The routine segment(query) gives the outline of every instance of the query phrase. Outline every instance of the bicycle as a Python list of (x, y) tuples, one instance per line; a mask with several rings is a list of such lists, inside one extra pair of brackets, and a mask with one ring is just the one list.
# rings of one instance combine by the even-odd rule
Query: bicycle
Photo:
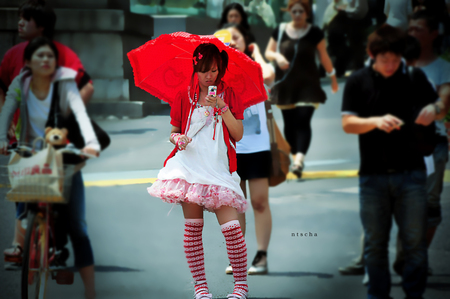
[[(56, 280), (56, 284), (73, 284), (74, 278), (74, 273), (65, 269), (54, 268), (50, 266), (55, 259), (57, 255), (54, 224), (54, 212), (51, 207), (53, 203), (27, 199), (26, 204), (26, 230), (24, 246), (22, 256), (21, 291), (21, 299), (45, 299), (47, 290), (47, 283), (49, 279)], [(64, 165), (64, 169), (61, 171), (64, 189), (63, 190), (64, 196), (63, 200), (57, 203), (67, 203), (68, 201), (72, 176), (81, 169), (83, 165), (70, 165)], [(21, 153), (24, 157), (30, 156), (33, 149), (25, 146), (9, 146), (7, 151), (12, 152)], [(58, 151), (62, 153), (72, 154), (89, 158), (96, 157), (85, 153), (74, 147), (69, 146)], [(33, 190), (38, 198), (39, 188)], [(18, 169), (13, 170), (21, 172), (25, 170)], [(11, 169), (9, 169), (8, 177), (10, 175)]]

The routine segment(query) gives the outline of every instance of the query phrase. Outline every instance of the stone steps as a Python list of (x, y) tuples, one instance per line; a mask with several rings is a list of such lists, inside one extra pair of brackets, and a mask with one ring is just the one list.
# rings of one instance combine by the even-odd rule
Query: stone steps
[[(78, 55), (87, 71), (93, 80), (95, 91), (87, 110), (94, 116), (106, 117), (110, 116), (135, 118), (157, 113), (167, 109), (166, 105), (162, 105), (160, 100), (134, 86), (132, 71), (125, 53), (151, 39), (153, 32), (153, 20), (150, 16), (133, 14), (129, 12), (129, 0), (75, 0), (49, 0), (48, 2), (54, 9), (57, 16), (57, 20), (54, 39), (68, 46)], [(17, 36), (18, 8), (22, 1), (8, 1), (0, 0), (0, 38), (2, 42), (0, 46), (0, 55), (3, 56), (6, 51), (14, 45), (22, 41)]]
[[(173, 16), (152, 16), (130, 12), (130, 0), (46, 0), (54, 8), (57, 18), (55, 40), (65, 44), (77, 53), (87, 71), (93, 79), (95, 92), (87, 109), (94, 115), (105, 117), (109, 113), (118, 117), (124, 117), (127, 112), (132, 118), (145, 116), (151, 114), (167, 114), (169, 106), (153, 96), (134, 85), (133, 72), (126, 53), (142, 45), (149, 40), (164, 34), (180, 31), (185, 31), (197, 34), (212, 34), (216, 29), (218, 20), (207, 17), (199, 18), (181, 15)], [(17, 35), (18, 7), (24, 0), (0, 0), (0, 58), (11, 47), (21, 41)], [(270, 36), (270, 32), (254, 30), (257, 40), (264, 40)], [(260, 44), (261, 51), (265, 50), (265, 44)]]

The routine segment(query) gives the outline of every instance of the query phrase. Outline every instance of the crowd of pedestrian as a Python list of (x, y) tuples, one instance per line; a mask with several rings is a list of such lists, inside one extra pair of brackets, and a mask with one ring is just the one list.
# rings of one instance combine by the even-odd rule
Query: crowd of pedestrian
[[(345, 133), (358, 135), (360, 156), (359, 181), (360, 216), (363, 229), (360, 254), (350, 265), (338, 269), (344, 275), (364, 275), (368, 299), (389, 298), (391, 284), (389, 271), (388, 246), (393, 217), (399, 229), (394, 270), (402, 279), (402, 285), (407, 298), (423, 298), (428, 277), (433, 271), (428, 262), (428, 249), (442, 218), (440, 203), (445, 170), (449, 158), (447, 132), (443, 121), (450, 109), (450, 62), (441, 58), (450, 33), (449, 3), (444, 0), (330, 0), (321, 27), (313, 24), (314, 11), (309, 0), (287, 0), (282, 10), (290, 15), (290, 21), (275, 23), (277, 13), (264, 1), (253, 1), (244, 7), (242, 1), (225, 1), (217, 29), (227, 30), (231, 38), (230, 45), (259, 65), (270, 102), (281, 110), (284, 124), (284, 136), (291, 147), (292, 173), (301, 179), (313, 135), (311, 123), (315, 111), (326, 102), (322, 74), (330, 78), (332, 93), (339, 92), (338, 78), (346, 76), (342, 102), (342, 126)], [(191, 82), (171, 105), (171, 134), (169, 139), (175, 147), (148, 193), (166, 202), (182, 204), (184, 219), (184, 250), (193, 279), (196, 299), (212, 298), (206, 281), (202, 238), (204, 210), (215, 213), (225, 238), (230, 265), (224, 271), (234, 276), (235, 288), (228, 298), (241, 299), (248, 298), (247, 275), (268, 274), (268, 251), (272, 228), (272, 219), (269, 201), (269, 179), (271, 175), (272, 158), (267, 119), (267, 105), (263, 102), (244, 108), (233, 88), (222, 80), (227, 72), (228, 55), (212, 44), (198, 45), (193, 54), (193, 73)], [(53, 40), (56, 14), (43, 0), (28, 0), (19, 8), (18, 35), (25, 41), (16, 45), (5, 54), (0, 66), (0, 154), (6, 154), (6, 145), (43, 136), (48, 122), (53, 93), (59, 93), (67, 113), (73, 113), (79, 123), (86, 146), (83, 151), (97, 155), (101, 149), (85, 109), (94, 91), (93, 83), (77, 55), (65, 45)], [(95, 298), (93, 254), (86, 227), (83, 179), (80, 172), (74, 176), (70, 204), (60, 212), (68, 216), (63, 234), (71, 237), (77, 267), (84, 282), (86, 298)], [(25, 204), (17, 204), (13, 246), (4, 250), (7, 269), (21, 268), (25, 232), (21, 224), (25, 210)], [(248, 197), (253, 208), (257, 251), (247, 271), (246, 216)], [(275, 28), (265, 41), (256, 40), (247, 15), (257, 12), (267, 27)], [(61, 237), (57, 250), (65, 251), (66, 239)], [(210, 96), (209, 86), (216, 86), (217, 96)], [(261, 43), (267, 43), (265, 51), (258, 48)], [(380, 6), (385, 14), (380, 16)]]

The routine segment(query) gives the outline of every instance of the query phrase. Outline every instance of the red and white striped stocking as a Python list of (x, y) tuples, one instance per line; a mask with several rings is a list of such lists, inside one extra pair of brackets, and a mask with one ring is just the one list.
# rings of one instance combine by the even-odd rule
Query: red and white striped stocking
[(233, 271), (233, 276), (235, 281), (235, 285), (234, 290), (232, 294), (237, 298), (247, 298), (248, 293), (247, 276), (247, 250), (245, 240), (238, 220), (233, 220), (221, 225), (221, 230), (225, 237), (228, 255)]
[(205, 295), (209, 293), (207, 284), (206, 279), (204, 265), (204, 254), (202, 240), (203, 219), (185, 219), (184, 244), (184, 249), (190, 270), (192, 274), (193, 278), (195, 282), (195, 294), (205, 294)]

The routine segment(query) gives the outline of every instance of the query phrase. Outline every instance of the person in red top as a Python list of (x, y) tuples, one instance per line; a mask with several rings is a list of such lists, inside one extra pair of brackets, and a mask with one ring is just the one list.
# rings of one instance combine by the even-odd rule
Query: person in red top
[[(46, 36), (52, 40), (56, 21), (56, 15), (51, 7), (45, 4), (45, 1), (39, 0), (29, 0), (20, 6), (19, 11), (18, 33), (19, 37), (25, 41), (16, 45), (7, 51), (2, 60), (0, 67), (0, 112), (5, 100), (5, 96), (9, 86), (13, 80), (20, 72), (24, 65), (24, 51), (30, 41), (39, 36)], [(92, 82), (89, 76), (86, 72), (78, 56), (68, 47), (53, 40), (59, 54), (57, 65), (67, 67), (77, 71), (76, 82), (83, 102), (87, 104), (93, 94), (94, 90)], [(20, 220), (16, 220), (14, 239), (12, 243), (12, 247), (4, 250), (5, 260), (14, 261), (5, 265), (5, 268), (12, 270), (20, 268), (22, 256), (22, 249), (20, 245), (23, 244), (24, 232)], [(15, 129), (20, 113), (19, 108), (15, 114), (8, 133), (9, 140), (10, 144), (16, 142), (15, 133)], [(19, 205), (17, 214), (21, 214), (21, 208)]]
[[(0, 67), (0, 110), (4, 103), (6, 91), (11, 82), (20, 72), (24, 65), (23, 57), (24, 50), (30, 41), (39, 36), (45, 36), (51, 39), (53, 38), (54, 29), (56, 21), (56, 16), (52, 8), (45, 4), (45, 1), (39, 0), (27, 0), (19, 9), (18, 36), (25, 41), (16, 45), (7, 51), (2, 60)], [(59, 53), (58, 65), (70, 68), (78, 72), (76, 80), (82, 99), (86, 105), (92, 96), (94, 91), (94, 87), (90, 78), (77, 55), (68, 47), (58, 42), (53, 41)], [(10, 143), (16, 142), (14, 132), (19, 114), (17, 111), (9, 132)]]
[[(182, 205), (185, 220), (184, 249), (195, 284), (195, 299), (205, 299), (212, 298), (207, 285), (204, 266), (204, 256), (202, 242), (203, 218), (203, 209), (215, 213), (225, 238), (229, 259), (232, 266), (235, 283), (233, 292), (227, 298), (242, 299), (248, 298), (247, 272), (247, 246), (238, 219), (238, 214), (246, 211), (247, 203), (239, 184), (240, 179), (236, 171), (237, 167), (235, 146), (243, 135), (243, 106), (240, 97), (222, 80), (228, 65), (228, 55), (225, 50), (221, 52), (214, 44), (206, 43), (198, 46), (193, 53), (193, 73), (190, 86), (180, 92), (171, 105), (171, 122), (172, 127), (170, 141), (176, 146), (164, 164), (164, 168), (159, 171), (158, 178), (148, 190), (149, 194), (169, 203), (178, 203)], [(210, 88), (215, 86), (217, 91), (213, 96), (210, 92)]]

